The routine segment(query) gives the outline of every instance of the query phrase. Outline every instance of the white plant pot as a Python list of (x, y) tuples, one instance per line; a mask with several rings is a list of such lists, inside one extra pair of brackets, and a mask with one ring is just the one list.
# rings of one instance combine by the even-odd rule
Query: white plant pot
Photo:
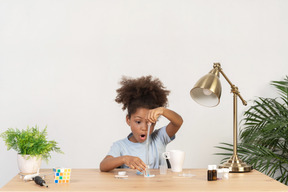
[(25, 173), (23, 174), (30, 173), (37, 173), (38, 169), (40, 169), (42, 160), (41, 157), (30, 157), (30, 155), (25, 155), (17, 154), (17, 157), (18, 167), (21, 173)]

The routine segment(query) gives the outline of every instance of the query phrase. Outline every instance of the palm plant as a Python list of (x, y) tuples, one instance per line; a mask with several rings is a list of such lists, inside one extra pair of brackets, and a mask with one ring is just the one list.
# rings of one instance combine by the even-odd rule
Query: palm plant
[[(273, 86), (278, 90), (280, 97), (274, 98), (267, 98), (259, 97), (254, 101), (254, 105), (249, 108), (244, 114), (244, 118), (242, 120), (243, 124), (239, 134), (238, 155), (243, 161), (253, 166), (253, 168), (287, 185), (288, 185), (288, 75), (283, 81), (272, 81), (271, 84)], [(228, 156), (221, 160), (226, 161), (231, 156), (233, 149), (233, 145), (228, 143), (221, 143), (221, 146), (216, 147), (227, 151), (220, 153), (215, 153), (218, 155)]]

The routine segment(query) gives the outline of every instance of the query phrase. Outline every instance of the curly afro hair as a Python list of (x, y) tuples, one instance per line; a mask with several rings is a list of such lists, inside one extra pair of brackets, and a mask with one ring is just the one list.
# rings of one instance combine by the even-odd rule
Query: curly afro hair
[(115, 100), (118, 103), (123, 104), (122, 110), (127, 109), (129, 119), (131, 116), (131, 114), (135, 113), (138, 108), (144, 108), (151, 109), (159, 107), (165, 107), (168, 105), (168, 101), (167, 97), (171, 91), (165, 89), (161, 81), (157, 78), (152, 79), (151, 75), (147, 76), (143, 76), (139, 78), (134, 79), (126, 77), (122, 77), (120, 84), (123, 86), (115, 91), (118, 93)]

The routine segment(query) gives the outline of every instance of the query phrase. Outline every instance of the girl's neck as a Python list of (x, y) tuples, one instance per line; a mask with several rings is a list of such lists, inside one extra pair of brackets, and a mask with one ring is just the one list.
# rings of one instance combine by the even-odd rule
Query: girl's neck
[(134, 143), (138, 143), (138, 142), (135, 138), (133, 134), (132, 135), (129, 139), (128, 137), (128, 140)]

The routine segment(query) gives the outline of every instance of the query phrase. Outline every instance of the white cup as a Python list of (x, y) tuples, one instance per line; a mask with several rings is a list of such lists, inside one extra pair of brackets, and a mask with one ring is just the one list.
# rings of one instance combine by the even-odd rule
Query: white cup
[(180, 150), (171, 150), (167, 152), (165, 152), (161, 155), (166, 159), (169, 159), (171, 166), (172, 173), (173, 172), (182, 172), (182, 169), (184, 161), (185, 156), (185, 152)]

